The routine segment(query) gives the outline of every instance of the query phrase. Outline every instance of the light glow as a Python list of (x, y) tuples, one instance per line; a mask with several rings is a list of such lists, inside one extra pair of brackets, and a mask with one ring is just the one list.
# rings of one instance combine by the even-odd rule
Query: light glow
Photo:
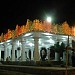
[(46, 33), (41, 33), (47, 36), (53, 35), (54, 34)]
[(8, 40), (5, 42), (10, 42), (12, 40)]
[(47, 17), (47, 22), (51, 22), (51, 17)]
[(24, 35), (26, 37), (32, 35), (32, 33), (28, 33)]
[(29, 41), (27, 41), (26, 44), (26, 46), (31, 46), (31, 47), (35, 45)]

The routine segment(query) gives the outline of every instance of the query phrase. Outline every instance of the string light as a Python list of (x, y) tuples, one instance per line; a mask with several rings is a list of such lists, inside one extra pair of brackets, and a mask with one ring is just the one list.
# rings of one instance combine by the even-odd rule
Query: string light
[[(13, 37), (16, 38), (16, 35), (18, 37), (20, 35), (24, 33), (27, 33), (29, 31), (30, 32), (30, 31), (43, 31), (43, 32), (52, 32), (52, 31), (55, 31), (53, 32), (54, 34), (59, 33), (59, 34), (67, 34), (67, 35), (75, 36), (75, 27), (70, 28), (67, 22), (65, 22), (61, 26), (58, 26), (57, 24), (51, 27), (49, 26), (49, 23), (47, 27), (47, 23), (45, 23), (38, 20), (37, 19), (35, 20), (36, 21), (36, 23), (33, 22), (27, 21), (27, 24), (26, 25), (23, 25), (23, 27), (21, 26), (16, 25), (16, 28), (13, 33), (13, 30), (8, 31), (6, 34), (4, 34), (2, 33), (0, 37), (0, 41), (4, 41), (4, 38), (6, 38), (7, 40), (11, 38), (13, 38)], [(47, 22), (51, 22), (51, 17), (47, 17)], [(32, 29), (30, 29), (30, 26), (33, 25)], [(7, 35), (10, 35), (7, 37), (7, 36), (5, 36), (7, 34)], [(48, 27), (50, 27), (50, 31)], [(61, 29), (62, 31), (58, 30)], [(57, 27), (59, 27), (58, 29)], [(52, 27), (54, 27), (52, 28)], [(56, 26), (57, 25), (57, 26)], [(48, 29), (47, 28), (48, 28)]]

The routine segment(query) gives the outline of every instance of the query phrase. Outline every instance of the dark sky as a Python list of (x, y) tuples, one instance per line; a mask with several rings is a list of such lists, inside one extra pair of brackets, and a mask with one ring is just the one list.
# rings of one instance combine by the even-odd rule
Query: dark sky
[(7, 32), (8, 27), (10, 29), (14, 29), (16, 25), (17, 24), (21, 25), (26, 24), (26, 20), (29, 19), (33, 21), (35, 19), (37, 19), (44, 20), (48, 15), (52, 17), (52, 22), (55, 23), (61, 23), (65, 21), (67, 21), (70, 25), (74, 25), (75, 21), (75, 0), (2, 0), (0, 3), (0, 33), (4, 32), (3, 33)]

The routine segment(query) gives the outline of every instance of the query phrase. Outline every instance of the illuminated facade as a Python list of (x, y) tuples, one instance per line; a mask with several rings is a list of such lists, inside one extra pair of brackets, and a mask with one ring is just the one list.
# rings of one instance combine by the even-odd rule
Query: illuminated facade
[[(26, 25), (18, 26), (17, 24), (15, 30), (12, 30), (8, 29), (8, 32), (5, 34), (2, 33), (0, 37), (0, 59), (3, 58), (5, 62), (6, 60), (6, 58), (10, 56), (11, 57), (11, 61), (19, 61), (18, 58), (21, 57), (21, 61), (27, 61), (25, 60), (29, 59), (29, 49), (31, 52), (31, 60), (39, 61), (40, 59), (40, 48), (43, 47), (44, 47), (48, 48), (53, 45), (58, 41), (61, 43), (62, 42), (64, 42), (67, 47), (67, 45), (68, 39), (69, 41), (70, 47), (72, 47), (72, 40), (74, 40), (75, 39), (74, 34), (75, 36), (75, 28), (73, 27), (70, 28), (67, 22), (65, 22), (61, 25), (55, 24), (57, 25), (54, 25), (45, 21), (42, 22), (36, 19), (37, 20), (35, 20), (32, 22), (29, 20), (28, 19)], [(55, 53), (55, 59), (53, 60), (57, 60), (57, 53)], [(47, 51), (48, 52), (47, 57), (48, 60), (49, 58), (48, 54), (51, 54)], [(66, 57), (63, 57), (63, 60), (65, 60), (64, 58)], [(69, 35), (69, 39), (68, 38)]]

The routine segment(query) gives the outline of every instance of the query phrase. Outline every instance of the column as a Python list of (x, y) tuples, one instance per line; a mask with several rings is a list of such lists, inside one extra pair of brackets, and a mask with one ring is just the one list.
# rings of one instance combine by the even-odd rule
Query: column
[(6, 61), (7, 55), (7, 43), (5, 41), (4, 46), (4, 61)]
[(29, 48), (25, 48), (25, 50), (27, 53), (27, 59), (29, 59)]
[(7, 57), (9, 57), (9, 48), (7, 48)]
[(31, 60), (34, 60), (33, 55), (33, 50), (31, 50)]
[(21, 55), (21, 50), (17, 50), (17, 57), (18, 59)]
[(50, 61), (50, 49), (48, 49), (47, 52), (48, 57), (48, 61)]
[(7, 56), (9, 57), (10, 56), (11, 58), (11, 44), (9, 44), (7, 48)]
[(12, 53), (11, 57), (12, 59), (10, 60), (15, 61), (15, 55), (16, 45), (16, 41), (12, 41)]
[(9, 55), (11, 59), (11, 53), (12, 45), (10, 43), (9, 48)]
[(59, 56), (58, 52), (55, 52), (55, 61), (58, 61), (59, 60)]
[(39, 53), (38, 43), (39, 37), (34, 37), (34, 61), (39, 61), (40, 58)]
[(0, 49), (0, 62), (1, 60), (1, 47)]
[(21, 43), (22, 43), (22, 47), (21, 58), (22, 61), (26, 61), (25, 52), (25, 39), (23, 37)]
[(66, 51), (64, 51), (63, 54), (63, 62), (66, 62)]

